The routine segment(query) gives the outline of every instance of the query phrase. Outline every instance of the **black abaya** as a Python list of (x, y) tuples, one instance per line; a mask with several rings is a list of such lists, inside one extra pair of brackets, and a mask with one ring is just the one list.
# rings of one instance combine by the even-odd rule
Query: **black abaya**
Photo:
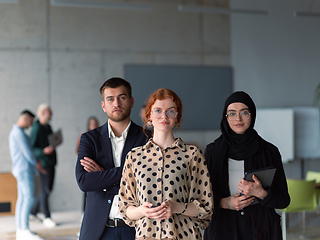
[[(287, 207), (291, 201), (288, 192), (286, 179), (279, 151), (275, 146), (261, 138), (253, 128), (256, 116), (256, 109), (254, 103), (248, 94), (241, 92), (235, 92), (226, 100), (221, 123), (221, 127), (222, 135), (212, 143), (207, 146), (204, 154), (206, 159), (211, 179), (214, 197), (214, 213), (209, 226), (205, 231), (205, 240), (215, 240), (219, 239), (238, 240), (275, 240), (282, 239), (282, 233), (280, 223), (280, 217), (274, 210)], [(271, 188), (267, 189), (268, 193), (264, 200), (259, 199), (259, 204), (249, 206), (240, 211), (224, 209), (220, 208), (220, 199), (230, 197), (228, 159), (230, 158), (237, 160), (244, 160), (244, 171), (251, 171), (268, 167), (273, 167), (277, 169), (275, 175)], [(233, 102), (240, 102), (244, 104), (248, 107), (251, 114), (251, 125), (244, 134), (237, 134), (232, 131), (228, 124), (226, 114), (227, 107)]]

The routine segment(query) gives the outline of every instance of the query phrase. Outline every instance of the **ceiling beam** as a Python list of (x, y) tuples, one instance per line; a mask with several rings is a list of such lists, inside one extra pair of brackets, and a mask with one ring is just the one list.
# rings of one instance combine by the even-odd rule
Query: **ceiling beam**
[(232, 14), (236, 13), (243, 14), (249, 14), (264, 15), (268, 15), (268, 11), (263, 10), (247, 9), (236, 9), (222, 8), (203, 6), (195, 6), (179, 4), (178, 7), (178, 11), (182, 12), (201, 13), (205, 13), (224, 14)]
[(51, 2), (52, 6), (69, 7), (91, 8), (97, 8), (112, 9), (133, 10), (150, 10), (152, 9), (152, 5), (148, 4), (141, 4), (135, 3), (121, 2), (113, 3), (92, 1), (88, 0), (51, 0)]
[(0, 0), (0, 3), (5, 3), (14, 4), (19, 3), (19, 0)]
[(294, 17), (320, 17), (320, 12), (306, 12), (300, 11), (296, 11), (294, 12), (293, 13)]

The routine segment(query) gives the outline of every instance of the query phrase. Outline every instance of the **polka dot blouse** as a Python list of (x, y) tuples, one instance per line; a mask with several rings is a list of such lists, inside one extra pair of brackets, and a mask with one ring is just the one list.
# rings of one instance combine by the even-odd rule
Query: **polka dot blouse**
[[(128, 225), (136, 228), (136, 238), (141, 239), (145, 238), (160, 239), (201, 239), (201, 234), (199, 228), (205, 229), (210, 222), (213, 209), (213, 198), (209, 176), (204, 156), (196, 146), (185, 144), (179, 137), (171, 146), (163, 150), (150, 139), (144, 146), (131, 150), (127, 155), (120, 186), (119, 195), (119, 208), (120, 214)], [(161, 220), (150, 219), (146, 217), (136, 220), (132, 220), (127, 217), (126, 211), (129, 206), (133, 206), (137, 207), (141, 205), (145, 202), (151, 202), (154, 206), (158, 206), (166, 200), (168, 200), (185, 203), (194, 203), (198, 211), (198, 217), (191, 217), (179, 214), (173, 214), (169, 219)]]

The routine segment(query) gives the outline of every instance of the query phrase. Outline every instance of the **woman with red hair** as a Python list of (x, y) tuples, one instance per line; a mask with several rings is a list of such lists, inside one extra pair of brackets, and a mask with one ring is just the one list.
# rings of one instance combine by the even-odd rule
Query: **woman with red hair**
[(199, 228), (205, 229), (208, 225), (212, 214), (213, 202), (212, 194), (208, 172), (204, 157), (199, 148), (185, 143), (179, 138), (175, 138), (173, 134), (173, 128), (180, 126), (182, 111), (182, 104), (180, 98), (172, 91), (168, 89), (159, 89), (151, 95), (147, 103), (145, 120), (154, 127), (154, 135), (145, 145), (131, 150), (127, 155), (119, 191), (119, 211), (125, 222), (130, 226), (136, 226), (136, 239), (201, 239), (201, 234)]

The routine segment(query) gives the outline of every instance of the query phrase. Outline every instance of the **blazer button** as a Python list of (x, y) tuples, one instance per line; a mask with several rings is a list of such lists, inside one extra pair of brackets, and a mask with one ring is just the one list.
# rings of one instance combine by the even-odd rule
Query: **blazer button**
[(109, 198), (108, 203), (111, 204), (111, 200)]

